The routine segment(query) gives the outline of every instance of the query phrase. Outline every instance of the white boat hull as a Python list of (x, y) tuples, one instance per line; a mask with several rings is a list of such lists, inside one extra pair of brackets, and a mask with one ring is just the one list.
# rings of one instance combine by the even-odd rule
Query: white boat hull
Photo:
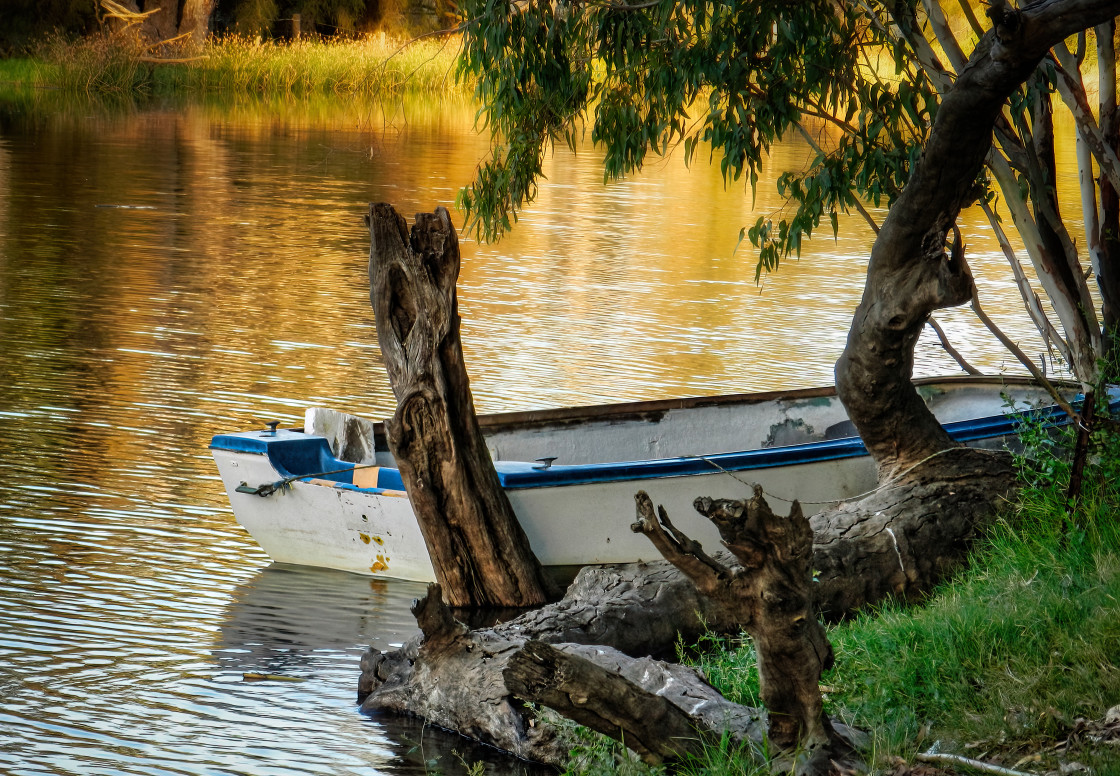
[[(663, 505), (679, 528), (711, 549), (720, 546), (717, 530), (691, 506), (696, 497), (747, 498), (757, 482), (778, 511), (787, 509), (789, 499), (799, 498), (807, 512), (872, 491), (877, 486), (875, 466), (856, 440), (849, 438), (702, 456), (691, 454), (613, 464), (538, 465), (501, 459), (500, 448), (513, 449), (517, 434), (528, 440), (527, 451), (563, 448), (571, 459), (579, 453), (564, 446), (582, 433), (647, 434), (634, 440), (647, 451), (667, 444), (664, 434), (676, 412), (678, 426), (696, 407), (651, 414), (641, 407), (642, 413), (587, 422), (586, 429), (568, 419), (560, 432), (547, 423), (516, 432), (496, 430), (487, 438), (509, 499), (536, 555), (546, 567), (629, 562), (658, 557), (655, 549), (643, 535), (632, 532), (635, 493), (644, 489), (656, 504)], [(435, 580), (426, 546), (395, 469), (370, 467), (362, 476), (320, 469), (327, 477), (309, 477), (315, 466), (353, 467), (326, 454), (300, 471), (284, 468), (276, 451), (328, 445), (319, 437), (296, 431), (268, 431), (216, 436), (211, 448), (236, 517), (273, 560), (416, 581)], [(799, 403), (783, 397), (786, 414), (779, 424), (750, 421), (772, 439), (776, 428), (810, 427), (802, 418), (809, 417), (822, 429), (832, 417), (812, 415), (823, 407), (820, 397), (793, 396), (807, 412), (792, 422), (788, 410)], [(1010, 437), (1005, 423), (1001, 433), (987, 433), (981, 423), (971, 443), (999, 447)], [(293, 480), (269, 495), (254, 495), (255, 487), (288, 479)], [(729, 421), (719, 410), (712, 417), (712, 436)], [(691, 424), (689, 446), (703, 442)], [(753, 402), (755, 414), (766, 411), (767, 402)], [(1000, 404), (998, 393), (988, 401), (988, 411)], [(955, 405), (945, 412), (959, 415), (964, 411)], [(1026, 397), (1037, 400), (1040, 394), (1033, 388)]]

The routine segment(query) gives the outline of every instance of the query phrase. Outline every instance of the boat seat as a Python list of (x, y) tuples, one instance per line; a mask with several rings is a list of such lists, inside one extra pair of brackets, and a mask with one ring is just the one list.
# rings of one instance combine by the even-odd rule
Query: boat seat
[(326, 408), (314, 407), (306, 409), (304, 429), (305, 433), (326, 438), (333, 455), (341, 461), (358, 464), (374, 463), (376, 459), (374, 440), (374, 423), (369, 420)]

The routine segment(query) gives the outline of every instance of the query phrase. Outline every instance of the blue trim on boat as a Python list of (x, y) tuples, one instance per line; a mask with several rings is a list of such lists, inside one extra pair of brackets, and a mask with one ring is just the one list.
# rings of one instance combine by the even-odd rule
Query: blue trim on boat
[[(868, 454), (858, 436), (797, 445), (708, 455), (637, 461), (552, 466), (544, 469), (527, 462), (499, 461), (494, 463), (502, 486), (507, 490), (687, 476), (806, 464), (857, 457)], [(353, 465), (333, 457), (325, 438), (292, 431), (276, 431), (214, 435), (210, 448), (237, 452), (267, 455), (281, 476), (292, 477), (307, 472), (329, 472)], [(1053, 406), (1014, 415), (1000, 415), (945, 424), (944, 428), (956, 441), (969, 442), (1015, 434), (1024, 416), (1051, 426), (1067, 425), (1069, 420), (1058, 406)], [(357, 491), (406, 490), (398, 470), (382, 466), (378, 478), (378, 488), (359, 488), (354, 485), (351, 471), (324, 475), (319, 478), (343, 483), (339, 486)], [(1110, 404), (1113, 411), (1120, 410), (1119, 399)]]
[(270, 462), (282, 479), (301, 477), (320, 479), (338, 483), (335, 487), (367, 493), (380, 493), (386, 491), (406, 491), (399, 470), (388, 467), (379, 467), (376, 488), (364, 488), (353, 485), (353, 470), (356, 465), (333, 457), (326, 438), (295, 431), (278, 430), (274, 432), (249, 432), (214, 435), (209, 448), (251, 454), (267, 455)]

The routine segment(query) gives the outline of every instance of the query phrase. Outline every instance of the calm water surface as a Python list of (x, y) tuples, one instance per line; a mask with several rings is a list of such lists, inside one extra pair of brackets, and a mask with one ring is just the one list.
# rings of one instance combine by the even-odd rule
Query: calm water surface
[[(324, 104), (154, 106), (141, 109), (0, 103), (0, 426), (5, 442), (0, 453), (0, 772), (7, 774), (375, 774), (465, 771), (460, 761), (484, 760), (490, 773), (521, 773), (525, 768), (404, 720), (362, 717), (354, 706), (358, 656), (368, 643), (386, 649), (414, 632), (408, 606), (420, 586), (271, 564), (235, 522), (206, 449), (211, 435), (277, 419), (297, 426), (310, 402), (380, 417), (392, 411), (391, 394), (379, 361), (365, 279), (369, 240), (360, 220), (369, 200), (390, 200), (405, 214), (451, 204), (487, 150), (472, 130), (472, 107), (419, 101), (379, 107)], [(465, 344), (478, 405), (489, 411), (828, 384), (860, 289), (871, 235), (856, 221), (808, 246), (805, 255), (756, 287), (750, 249), (734, 251), (740, 227), (781, 208), (769, 181), (760, 182), (756, 199), (704, 169), (687, 172), (677, 160), (651, 164), (641, 177), (604, 187), (595, 153), (556, 154), (538, 204), (525, 213), (514, 235), (493, 247), (465, 242), (461, 292)], [(973, 225), (969, 249), (992, 314), (1034, 351), (1038, 350), (990, 237)], [(986, 371), (1005, 367), (1005, 354), (965, 311), (941, 316), (957, 347)], [(959, 371), (931, 341), (919, 348), (919, 372), (932, 375)], [(803, 146), (777, 148), (771, 175), (804, 164)], [(248, 682), (244, 673), (277, 674), (301, 680)]]

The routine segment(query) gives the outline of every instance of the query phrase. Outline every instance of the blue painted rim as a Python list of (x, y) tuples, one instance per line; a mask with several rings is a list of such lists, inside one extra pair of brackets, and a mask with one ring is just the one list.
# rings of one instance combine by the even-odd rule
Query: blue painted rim
[[(544, 470), (529, 462), (499, 461), (495, 463), (501, 485), (509, 490), (689, 476), (808, 464), (866, 456), (866, 448), (858, 436), (797, 445), (708, 455), (636, 461), (552, 466)], [(210, 448), (244, 453), (268, 455), (281, 473), (288, 470), (276, 461), (280, 448), (290, 449), (294, 445), (306, 450), (302, 458), (333, 462), (339, 468), (349, 465), (330, 456), (326, 439), (297, 432), (280, 430), (274, 434), (262, 433), (219, 434), (213, 437)], [(1026, 412), (994, 416), (945, 424), (944, 428), (954, 440), (964, 443), (1016, 434), (1024, 418), (1051, 427), (1068, 425), (1069, 419), (1059, 407), (1054, 406)], [(372, 492), (380, 489), (364, 489), (346, 484), (343, 488)], [(1120, 399), (1109, 404), (1113, 411), (1120, 410)]]

